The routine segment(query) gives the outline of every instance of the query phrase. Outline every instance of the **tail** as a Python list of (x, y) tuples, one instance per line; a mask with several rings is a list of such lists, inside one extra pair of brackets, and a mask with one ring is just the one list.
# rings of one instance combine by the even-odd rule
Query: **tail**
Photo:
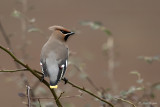
[(58, 85), (52, 86), (50, 84), (50, 87), (51, 89), (56, 88), (58, 88)]

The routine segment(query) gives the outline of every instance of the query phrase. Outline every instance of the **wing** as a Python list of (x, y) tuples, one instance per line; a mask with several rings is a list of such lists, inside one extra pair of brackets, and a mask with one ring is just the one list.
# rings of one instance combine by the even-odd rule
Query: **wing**
[(59, 47), (59, 49), (63, 48), (61, 52), (62, 53), (57, 54), (58, 68), (59, 66), (58, 78), (57, 76), (59, 82), (63, 77), (66, 71), (68, 58), (68, 48), (66, 47)]
[(46, 60), (42, 60), (41, 58), (40, 63), (42, 71), (42, 72), (46, 78), (47, 75), (48, 77), (48, 71), (46, 63)]
[(59, 63), (59, 67), (58, 80), (60, 80), (64, 77), (65, 71), (66, 73), (67, 63), (68, 57), (64, 60), (63, 60)]

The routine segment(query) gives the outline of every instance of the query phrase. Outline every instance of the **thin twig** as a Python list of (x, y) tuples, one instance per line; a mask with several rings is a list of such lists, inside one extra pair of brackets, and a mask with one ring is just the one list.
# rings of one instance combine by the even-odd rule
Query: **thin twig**
[(114, 70), (115, 66), (114, 55), (114, 39), (110, 31), (108, 33), (108, 29), (106, 29), (106, 27), (100, 24), (95, 23), (97, 22), (87, 21), (82, 21), (82, 25), (88, 26), (92, 28), (93, 29), (95, 29), (95, 26), (97, 26), (96, 30), (97, 29), (98, 29), (106, 33), (108, 37), (107, 42), (107, 49), (108, 59), (109, 57), (108, 62), (108, 68), (107, 72), (108, 78), (112, 86), (114, 94), (115, 93), (117, 93), (118, 87), (116, 82), (114, 78)]
[(133, 103), (127, 100), (120, 98), (114, 98), (117, 99), (130, 104), (134, 107), (136, 107)]
[(62, 92), (58, 98), (55, 100), (59, 100), (61, 97), (63, 93), (64, 95), (64, 92)]
[(31, 99), (54, 99), (54, 97), (31, 97)]
[[(9, 51), (10, 49), (13, 54), (14, 54), (14, 51), (13, 51), (10, 39), (5, 30), (0, 20), (0, 30), (4, 38), (6, 43), (9, 48)], [(21, 78), (22, 78), (25, 85), (28, 85), (29, 84), (26, 78), (25, 77), (25, 76), (22, 72), (21, 74)], [(21, 67), (19, 64), (14, 61), (14, 63), (17, 69), (20, 69)], [(23, 41), (23, 43), (24, 43), (24, 42)]]
[(23, 13), (21, 18), (20, 19), (21, 24), (22, 38), (23, 44), (21, 46), (21, 51), (23, 56), (21, 57), (24, 58), (24, 59), (28, 57), (28, 55), (26, 51), (27, 46), (28, 44), (26, 42), (26, 38), (27, 34), (26, 36), (27, 32), (27, 23), (26, 19), (27, 21), (26, 17), (26, 13), (28, 9), (28, 0), (23, 0), (22, 3), (22, 13)]
[[(67, 98), (80, 97), (84, 94), (82, 93), (79, 95), (67, 96), (66, 96), (61, 97), (63, 96), (59, 97), (62, 99)], [(54, 99), (54, 97), (31, 97), (31, 99)]]
[(32, 70), (35, 72), (41, 75), (42, 77), (43, 73), (36, 70)]
[(0, 19), (0, 30), (2, 34), (2, 36), (3, 36), (6, 43), (11, 50), (12, 50), (12, 48), (10, 40), (8, 37), (8, 36), (5, 31), (1, 21)]
[[(5, 41), (7, 45), (11, 51), (13, 53), (14, 53), (12, 47), (11, 42), (5, 30), (1, 21), (0, 19), (0, 30), (2, 34), (2, 36), (3, 36)], [(17, 69), (21, 68), (20, 67), (20, 65), (14, 62)]]
[(86, 79), (92, 86), (93, 87), (94, 87), (96, 91), (100, 91), (99, 90), (92, 80), (88, 77), (90, 76), (87, 76)]
[[(86, 79), (90, 84), (96, 91), (100, 91), (99, 90), (92, 80), (91, 80), (89, 76), (87, 75)], [(83, 72), (85, 72), (81, 70), (77, 65), (73, 64), (72, 64), (78, 71)]]
[[(83, 91), (94, 97), (107, 104), (111, 106), (112, 107), (114, 107), (111, 103), (101, 98), (89, 91), (84, 88), (82, 88), (76, 85), (69, 81), (67, 83), (71, 85), (71, 86)], [(65, 80), (63, 79), (62, 79), (63, 81)]]
[(61, 97), (61, 99), (66, 98), (71, 98), (76, 97), (80, 97), (84, 94), (82, 93), (79, 95), (67, 96)]
[[(105, 92), (107, 91), (102, 88), (101, 97), (104, 99), (106, 99)], [(104, 103), (102, 103), (102, 107), (106, 107), (106, 104)]]
[(38, 99), (38, 100), (40, 107), (41, 107), (40, 99)]
[[(0, 72), (17, 72), (24, 71), (28, 71), (28, 69), (24, 68), (22, 69), (10, 70), (0, 70)], [(42, 75), (42, 73), (38, 71), (34, 70), (35, 72), (41, 75)]]
[(112, 84), (113, 92), (116, 93), (117, 93), (118, 87), (115, 79), (114, 76), (115, 63), (114, 58), (115, 57), (114, 52), (114, 40), (113, 36), (109, 36), (107, 40), (107, 45), (108, 49), (107, 53), (108, 51), (108, 59), (109, 57), (108, 62), (108, 68), (107, 72), (108, 78), (110, 82), (111, 86)]
[[(11, 56), (14, 60), (14, 61), (18, 63), (29, 71), (36, 77), (40, 80), (41, 80), (41, 76), (37, 74), (35, 70), (31, 69), (27, 64), (25, 64), (19, 60), (14, 56), (12, 52), (11, 52), (7, 49), (0, 45), (0, 48)], [(54, 90), (55, 89), (51, 89), (48, 82), (45, 80), (42, 81), (43, 83), (44, 84), (49, 88), (51, 92), (54, 97), (54, 99), (56, 99), (58, 98)], [(60, 101), (58, 99), (56, 102), (56, 103), (58, 107), (62, 107), (62, 105)]]
[(31, 103), (30, 96), (30, 86), (26, 86), (27, 88), (27, 95), (28, 103), (28, 107), (31, 107)]
[(0, 70), (0, 72), (18, 72), (23, 71), (27, 71), (27, 69), (25, 67), (24, 69), (20, 69), (12, 70)]

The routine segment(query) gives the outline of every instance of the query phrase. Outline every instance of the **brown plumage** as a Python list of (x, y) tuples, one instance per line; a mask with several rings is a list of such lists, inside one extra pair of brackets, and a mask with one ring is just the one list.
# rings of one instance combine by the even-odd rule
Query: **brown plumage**
[(68, 48), (65, 44), (65, 43), (70, 35), (73, 35), (74, 33), (65, 28), (61, 26), (53, 26), (48, 28), (53, 31), (52, 35), (43, 47), (41, 52), (41, 56), (40, 63), (42, 67), (42, 71), (44, 74), (44, 76), (49, 76), (50, 80), (50, 87), (53, 88), (57, 88), (57, 83), (61, 80), (65, 73), (67, 65), (68, 55)]

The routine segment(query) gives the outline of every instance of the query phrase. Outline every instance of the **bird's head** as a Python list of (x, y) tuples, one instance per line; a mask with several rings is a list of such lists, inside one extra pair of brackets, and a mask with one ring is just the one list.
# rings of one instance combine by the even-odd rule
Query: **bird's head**
[(57, 38), (61, 38), (65, 41), (67, 41), (68, 37), (74, 34), (75, 34), (75, 33), (61, 26), (52, 26), (48, 28), (50, 29), (48, 30), (53, 30), (51, 31), (55, 32), (56, 37), (57, 36), (61, 36)]

